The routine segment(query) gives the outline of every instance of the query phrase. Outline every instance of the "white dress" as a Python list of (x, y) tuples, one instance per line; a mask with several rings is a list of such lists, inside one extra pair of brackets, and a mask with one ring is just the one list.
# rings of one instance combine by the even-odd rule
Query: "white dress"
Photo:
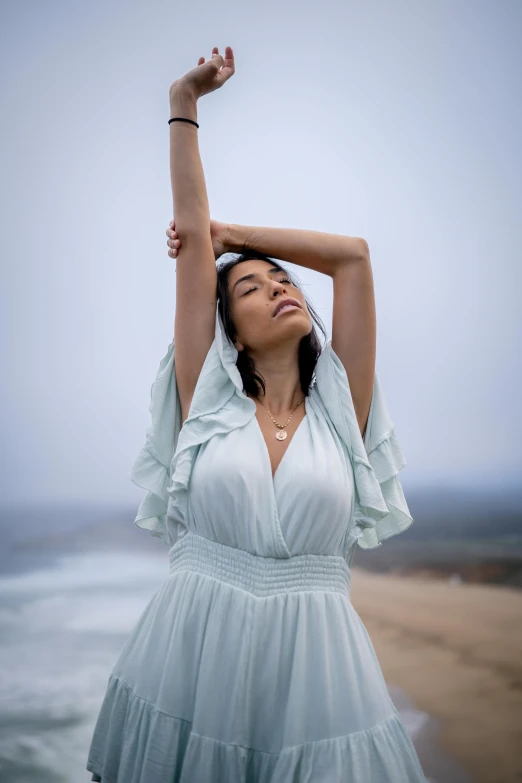
[(273, 479), (268, 451), (256, 417), (256, 404), (243, 392), (236, 350), (227, 339), (217, 309), (215, 338), (202, 368), (187, 420), (182, 428), (175, 373), (174, 344), (170, 344), (151, 390), (151, 426), (132, 472), (132, 480), (147, 491), (135, 521), (169, 545), (170, 574), (145, 608), (111, 673), (89, 752), (87, 768), (102, 783), (420, 783), (426, 782), (413, 744), (390, 697), (369, 636), (350, 600), (351, 563), (357, 545), (366, 549), (407, 528), (412, 521), (397, 474), (405, 463), (376, 377), (364, 443), (359, 431), (345, 369), (328, 342), (318, 359), (304, 417), (290, 441)]

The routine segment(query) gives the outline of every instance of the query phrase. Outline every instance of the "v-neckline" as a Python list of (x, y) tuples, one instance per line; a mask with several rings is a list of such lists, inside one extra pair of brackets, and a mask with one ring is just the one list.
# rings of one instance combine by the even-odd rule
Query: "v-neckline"
[(305, 410), (305, 414), (298, 425), (279, 462), (274, 474), (272, 474), (272, 469), (269, 451), (268, 448), (267, 443), (257, 417), (256, 413), (254, 413), (255, 425), (256, 426), (260, 437), (264, 446), (264, 449), (268, 465), (269, 473), (272, 479), (272, 484), (275, 485), (275, 480), (295, 438), (309, 414), (306, 396), (304, 402)]

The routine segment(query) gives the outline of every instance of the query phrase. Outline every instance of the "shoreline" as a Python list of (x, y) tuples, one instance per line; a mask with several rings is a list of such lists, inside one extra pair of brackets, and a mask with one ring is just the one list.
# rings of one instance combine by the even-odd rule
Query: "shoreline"
[(476, 783), (515, 783), (522, 778), (522, 592), (518, 589), (495, 585), (452, 583), (435, 578), (379, 574), (363, 570), (354, 565), (352, 569), (352, 603), (367, 629), (387, 683), (402, 689), (418, 708), (441, 722), (438, 740), (444, 753), (457, 761)]

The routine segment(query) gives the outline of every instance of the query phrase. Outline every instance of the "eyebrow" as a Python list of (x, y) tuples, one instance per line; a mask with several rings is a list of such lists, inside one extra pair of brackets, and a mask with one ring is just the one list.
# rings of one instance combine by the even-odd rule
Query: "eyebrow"
[[(253, 279), (259, 277), (259, 273), (250, 273), (238, 279), (233, 286), (232, 291), (233, 293), (237, 285), (246, 280)], [(277, 267), (273, 267), (268, 270), (269, 273), (285, 272)]]

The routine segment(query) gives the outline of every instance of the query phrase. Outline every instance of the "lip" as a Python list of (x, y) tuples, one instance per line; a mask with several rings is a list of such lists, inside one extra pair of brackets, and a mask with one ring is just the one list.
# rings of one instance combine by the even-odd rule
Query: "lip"
[(276, 317), (281, 309), (283, 307), (287, 304), (289, 305), (293, 305), (301, 309), (302, 308), (299, 302), (295, 299), (291, 297), (288, 297), (279, 301), (274, 310), (273, 317)]

